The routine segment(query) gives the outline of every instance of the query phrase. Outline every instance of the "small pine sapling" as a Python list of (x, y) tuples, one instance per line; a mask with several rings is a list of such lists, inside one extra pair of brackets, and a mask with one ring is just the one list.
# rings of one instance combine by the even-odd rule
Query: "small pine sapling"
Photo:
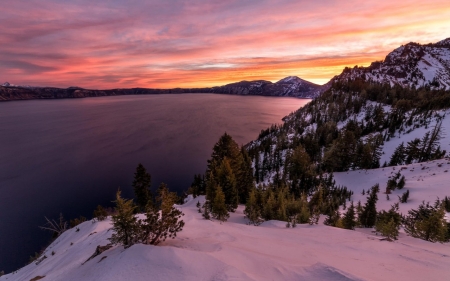
[(214, 218), (222, 222), (225, 222), (229, 217), (229, 215), (227, 207), (225, 201), (225, 196), (220, 186), (217, 186), (216, 195), (213, 202), (212, 209), (212, 214)]
[(407, 190), (407, 191), (403, 193), (401, 197), (399, 196), (398, 195), (400, 203), (407, 203), (407, 202), (409, 198), (409, 190)]
[(403, 175), (398, 182), (397, 184), (397, 188), (400, 190), (404, 188), (405, 184), (405, 178)]
[(102, 221), (105, 220), (108, 215), (107, 211), (106, 210), (103, 206), (99, 205), (98, 205), (96, 209), (94, 210), (93, 214), (93, 218), (98, 221)]

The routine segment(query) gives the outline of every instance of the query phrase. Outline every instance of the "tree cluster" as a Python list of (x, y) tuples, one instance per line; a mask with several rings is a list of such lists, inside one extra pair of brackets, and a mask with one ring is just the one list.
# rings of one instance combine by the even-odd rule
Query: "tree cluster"
[(407, 233), (413, 237), (419, 238), (431, 242), (445, 242), (450, 240), (450, 227), (445, 218), (445, 206), (441, 201), (437, 200), (433, 206), (428, 202), (422, 202), (418, 208), (410, 210), (407, 215), (403, 219), (403, 223), (406, 234)]
[[(140, 163), (136, 171), (133, 183), (136, 199), (136, 204), (130, 199), (122, 199), (120, 189), (116, 195), (116, 201), (115, 214), (112, 216), (113, 230), (114, 231), (110, 239), (112, 244), (121, 244), (127, 247), (137, 243), (149, 244), (156, 245), (168, 238), (175, 238), (177, 233), (181, 231), (185, 223), (180, 219), (184, 214), (173, 205), (178, 201), (178, 196), (173, 192), (169, 192), (168, 187), (163, 183), (159, 186), (156, 198), (153, 197), (148, 189), (150, 185), (150, 176)], [(135, 214), (137, 209), (142, 210), (143, 207), (144, 211), (145, 219), (138, 219)], [(145, 198), (147, 201), (142, 208)]]

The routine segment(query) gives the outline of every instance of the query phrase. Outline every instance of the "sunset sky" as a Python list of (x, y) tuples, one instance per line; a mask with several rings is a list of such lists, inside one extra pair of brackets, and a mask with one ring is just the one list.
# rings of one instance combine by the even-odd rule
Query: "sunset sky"
[(158, 88), (214, 86), (242, 80), (263, 79), (273, 81), (292, 75), (323, 85), (346, 66), (367, 65), (372, 61), (384, 59), (388, 52), (401, 45), (412, 41), (420, 43), (437, 42), (450, 36), (450, 6), (448, 0), (426, 1), (422, 0), (334, 1), (323, 0), (307, 1), (231, 0), (210, 1), (202, 0), (154, 0), (104, 1), (82, 0), (3, 0), (0, 16), (0, 83), (7, 81), (13, 84), (62, 87), (75, 86), (94, 89), (139, 87)]

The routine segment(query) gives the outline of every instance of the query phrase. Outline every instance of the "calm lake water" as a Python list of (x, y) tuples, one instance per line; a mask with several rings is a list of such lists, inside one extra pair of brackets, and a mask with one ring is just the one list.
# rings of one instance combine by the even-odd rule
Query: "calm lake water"
[(310, 100), (290, 98), (220, 95), (214, 94), (124, 96), (58, 100), (37, 100), (0, 103), (0, 269), (9, 272), (23, 266), (32, 254), (42, 249), (50, 240), (50, 234), (37, 228), (45, 223), (44, 216), (56, 219), (61, 211), (67, 220), (81, 215), (91, 218), (92, 212), (98, 204), (112, 206), (116, 190), (120, 187), (124, 197), (132, 198), (131, 184), (134, 171), (138, 163), (142, 163), (152, 176), (152, 188), (157, 188), (160, 182), (166, 182), (171, 190), (181, 191), (186, 190), (192, 181), (194, 174), (203, 173), (215, 142), (226, 131), (240, 144), (244, 144), (256, 138), (261, 130), (275, 123), (281, 123), (282, 117), (306, 104)]

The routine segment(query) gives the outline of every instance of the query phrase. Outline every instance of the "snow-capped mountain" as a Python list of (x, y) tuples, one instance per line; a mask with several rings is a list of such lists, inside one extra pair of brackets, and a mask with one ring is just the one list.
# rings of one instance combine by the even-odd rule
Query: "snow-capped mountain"
[(339, 80), (353, 80), (357, 78), (362, 78), (368, 81), (378, 82), (383, 83), (398, 84), (402, 86), (414, 87), (429, 86), (433, 88), (441, 88), (450, 89), (450, 37), (434, 44), (429, 44), (423, 45), (416, 43), (409, 43), (396, 49), (387, 55), (384, 61), (373, 62), (369, 67), (362, 67), (346, 68), (340, 75), (333, 78), (334, 81)]
[(216, 87), (208, 88), (185, 88), (163, 89), (138, 88), (122, 89), (98, 90), (91, 90), (78, 87), (61, 88), (45, 87), (18, 86), (9, 83), (5, 83), (0, 86), (0, 101), (5, 100), (49, 99), (94, 97), (99, 96), (132, 95), (151, 94), (194, 93), (214, 93), (238, 95), (283, 96), (305, 98), (314, 98), (321, 92), (322, 86), (315, 84), (294, 76), (289, 76), (275, 83), (263, 80), (249, 81), (243, 81)]
[(277, 82), (273, 83), (269, 81), (262, 80), (250, 81), (242, 81), (212, 88), (212, 92), (218, 93), (242, 95), (252, 95), (275, 96), (282, 96), (306, 98), (314, 98), (319, 93), (322, 86), (307, 81), (295, 76), (289, 76), (282, 79)]

